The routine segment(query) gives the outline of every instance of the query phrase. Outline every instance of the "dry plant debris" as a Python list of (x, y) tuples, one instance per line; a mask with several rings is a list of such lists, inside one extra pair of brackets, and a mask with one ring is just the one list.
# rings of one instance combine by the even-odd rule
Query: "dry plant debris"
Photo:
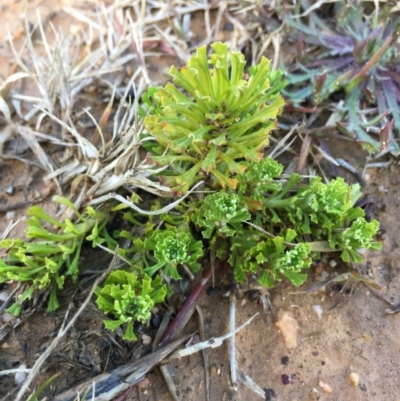
[[(154, 176), (167, 175), (173, 159), (161, 166), (143, 157), (140, 148), (149, 129), (139, 115), (139, 100), (146, 89), (155, 84), (149, 66), (149, 60), (162, 56), (175, 58), (181, 66), (189, 60), (193, 51), (201, 45), (214, 42), (223, 35), (222, 22), (230, 24), (230, 49), (243, 49), (244, 56), (253, 65), (257, 65), (265, 54), (275, 55), (271, 69), (276, 71), (282, 42), (284, 10), (294, 7), (291, 2), (280, 1), (265, 5), (250, 1), (245, 7), (234, 1), (213, 3), (177, 1), (172, 5), (160, 1), (122, 2), (110, 3), (105, 2), (91, 8), (64, 6), (62, 10), (81, 23), (72, 28), (73, 35), (65, 35), (55, 27), (43, 25), (39, 10), (32, 30), (26, 17), (25, 24), (27, 33), (25, 47), (19, 50), (10, 39), (10, 44), (15, 61), (14, 73), (3, 81), (0, 88), (0, 109), (3, 115), (0, 142), (0, 154), (3, 160), (15, 159), (25, 163), (35, 163), (46, 172), (45, 180), (54, 182), (60, 194), (69, 191), (68, 196), (72, 203), (62, 202), (70, 208), (61, 208), (57, 220), (72, 219), (73, 213), (93, 204), (98, 210), (115, 200), (141, 214), (153, 218), (175, 208), (200, 188), (189, 185), (181, 194), (176, 187), (157, 182)], [(296, 136), (287, 144), (295, 129), (282, 139), (271, 139), (279, 145), (269, 154), (275, 157), (291, 148)], [(191, 19), (200, 12), (204, 19), (206, 37), (201, 38), (191, 31)], [(153, 196), (169, 200), (175, 193), (182, 197), (162, 208), (152, 206), (150, 211), (146, 202)], [(206, 228), (204, 237), (213, 239), (209, 215), (199, 213), (197, 223)], [(311, 139), (307, 140), (302, 157), (301, 170), (305, 169), (308, 152), (313, 156), (319, 169), (319, 160), (311, 149)], [(252, 235), (275, 237), (271, 233), (254, 224), (249, 226)], [(24, 152), (11, 151), (9, 144), (17, 137), (25, 143)], [(98, 244), (126, 263), (129, 254)], [(18, 399), (22, 397), (40, 366), (31, 371), (28, 382), (19, 390)], [(314, 148), (327, 160), (337, 163), (322, 146)], [(315, 242), (313, 251), (334, 250), (325, 244)], [(236, 385), (235, 355), (232, 350), (232, 385)], [(305, 17), (328, 1), (319, 1), (301, 16)], [(282, 244), (292, 248), (294, 236), (282, 237)], [(141, 199), (134, 194), (139, 190), (145, 193), (145, 208), (140, 205)], [(226, 223), (232, 225), (224, 232), (239, 228), (240, 219)], [(133, 192), (130, 200), (118, 193), (122, 190)], [(104, 106), (100, 112), (98, 102), (87, 100), (94, 97), (100, 98)], [(240, 372), (239, 380), (251, 384), (251, 379)], [(289, 278), (298, 285), (302, 279), (294, 273)], [(30, 160), (26, 151), (29, 147), (36, 160)], [(196, 350), (213, 342), (197, 344)], [(264, 28), (266, 21), (272, 22), (268, 31)], [(272, 279), (263, 276), (264, 284)], [(164, 272), (163, 280), (172, 275)], [(355, 256), (349, 251), (348, 260)], [(282, 180), (287, 183), (289, 173)], [(149, 143), (155, 138), (146, 137)], [(244, 277), (241, 271), (236, 278)], [(214, 165), (211, 157), (208, 165)], [(233, 181), (228, 182), (234, 189)], [(27, 94), (26, 87), (32, 92)], [(234, 340), (231, 346), (234, 351)]]

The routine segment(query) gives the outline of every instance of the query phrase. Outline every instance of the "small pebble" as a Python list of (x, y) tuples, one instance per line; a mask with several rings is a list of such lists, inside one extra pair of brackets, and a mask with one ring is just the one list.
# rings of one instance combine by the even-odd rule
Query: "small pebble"
[(323, 314), (323, 309), (321, 305), (313, 305), (312, 308), (314, 312), (318, 315), (319, 319), (321, 319)]
[(287, 365), (289, 361), (289, 357), (287, 356), (285, 356), (281, 358), (281, 362), (283, 365)]
[(264, 389), (265, 395), (265, 401), (273, 401), (275, 400), (277, 396), (276, 392), (272, 389)]
[(337, 263), (335, 259), (332, 259), (329, 261), (329, 265), (333, 268), (335, 268), (337, 265)]
[(147, 378), (145, 378), (145, 379), (138, 383), (138, 385), (137, 385), (139, 389), (143, 391), (147, 390), (150, 384), (150, 380)]
[(217, 373), (217, 367), (214, 365), (213, 364), (210, 368), (210, 374), (211, 376), (215, 376)]
[(275, 325), (281, 332), (282, 337), (286, 347), (289, 349), (293, 349), (297, 347), (298, 324), (296, 320), (291, 313), (283, 310), (278, 310), (278, 319), (275, 323)]
[(6, 190), (6, 192), (7, 194), (12, 196), (14, 194), (15, 190), (14, 186), (9, 186)]
[(145, 345), (149, 345), (151, 342), (151, 337), (145, 334), (142, 334), (142, 344)]
[(359, 374), (355, 372), (351, 372), (348, 377), (349, 382), (352, 387), (357, 388), (359, 386), (360, 380), (360, 376)]
[(367, 253), (367, 249), (365, 248), (361, 248), (357, 250), (358, 253), (365, 254)]
[[(21, 384), (25, 381), (27, 374), (27, 373), (23, 371), (20, 371), (15, 373), (15, 382), (16, 380), (17, 384)], [(20, 368), (21, 370), (25, 370), (26, 369), (26, 365), (22, 364), (21, 363)]]
[(244, 297), (241, 301), (241, 307), (244, 307), (246, 305), (247, 301)]
[(385, 186), (383, 185), (379, 185), (378, 187), (378, 191), (382, 193), (388, 192), (387, 191), (387, 190)]
[(10, 220), (14, 219), (16, 214), (15, 211), (9, 211), (6, 213), (6, 217), (9, 221)]
[(325, 393), (332, 394), (333, 392), (333, 391), (332, 387), (328, 384), (321, 380), (319, 382), (319, 386)]
[(315, 268), (315, 276), (319, 281), (319, 275), (320, 277), (321, 273), (324, 269), (324, 264), (320, 263), (318, 263)]
[(9, 296), (8, 292), (4, 291), (1, 291), (0, 294), (0, 301), (4, 302), (5, 301), (7, 300)]
[(320, 279), (322, 280), (326, 280), (329, 276), (329, 272), (325, 271), (327, 270), (322, 270), (320, 275)]

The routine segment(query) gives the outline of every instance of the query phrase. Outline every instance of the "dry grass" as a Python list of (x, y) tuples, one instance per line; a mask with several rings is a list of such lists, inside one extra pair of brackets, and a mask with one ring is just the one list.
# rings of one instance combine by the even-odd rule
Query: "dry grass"
[[(3, 114), (0, 142), (0, 154), (3, 159), (15, 158), (26, 163), (36, 163), (47, 172), (45, 179), (55, 181), (59, 193), (69, 191), (69, 197), (78, 208), (86, 204), (97, 204), (103, 201), (102, 195), (117, 191), (120, 187), (141, 188), (159, 196), (169, 196), (169, 189), (150, 178), (159, 171), (144, 162), (139, 154), (139, 136), (143, 127), (137, 113), (140, 94), (150, 85), (156, 84), (149, 71), (149, 61), (157, 57), (166, 69), (168, 64), (161, 59), (173, 56), (176, 64), (183, 64), (197, 45), (210, 43), (220, 38), (223, 23), (231, 22), (232, 26), (230, 40), (232, 48), (250, 48), (252, 62), (256, 62), (272, 43), (276, 55), (279, 51), (279, 30), (267, 36), (257, 21), (247, 16), (258, 16), (259, 2), (247, 2), (244, 8), (237, 2), (215, 2), (210, 5), (205, 1), (176, 1), (172, 3), (160, 1), (117, 1), (110, 4), (93, 2), (90, 6), (79, 3), (74, 7), (66, 5), (62, 8), (72, 19), (69, 33), (51, 24), (44, 28), (40, 14), (40, 10), (36, 10), (36, 23), (33, 29), (29, 26), (28, 17), (25, 18), (26, 36), (24, 46), (17, 50), (11, 38), (9, 42), (15, 61), (15, 72), (0, 85), (0, 109)], [(2, 150), (5, 143), (15, 137), (21, 138), (34, 154), (35, 160), (15, 154), (7, 155)], [(205, 36), (201, 37), (191, 30), (193, 18), (200, 13), (204, 21)], [(82, 119), (89, 122), (90, 128), (83, 126)], [(98, 101), (99, 96), (105, 102), (103, 107)], [(51, 151), (56, 147), (62, 147), (62, 151)], [(30, 93), (25, 93), (28, 86)]]

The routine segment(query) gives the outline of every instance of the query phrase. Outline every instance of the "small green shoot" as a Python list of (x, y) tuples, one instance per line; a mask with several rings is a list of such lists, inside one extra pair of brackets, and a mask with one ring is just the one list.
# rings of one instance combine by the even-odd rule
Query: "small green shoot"
[(150, 319), (152, 310), (157, 303), (163, 302), (168, 290), (158, 275), (154, 280), (146, 275), (140, 278), (138, 274), (120, 270), (111, 273), (103, 285), (97, 288), (95, 292), (97, 296), (96, 302), (97, 306), (107, 314), (113, 315), (116, 319), (108, 319), (104, 321), (106, 328), (113, 331), (123, 324), (127, 322), (127, 327), (123, 338), (127, 340), (136, 340), (137, 338), (134, 332), (133, 324), (136, 321), (144, 323)]

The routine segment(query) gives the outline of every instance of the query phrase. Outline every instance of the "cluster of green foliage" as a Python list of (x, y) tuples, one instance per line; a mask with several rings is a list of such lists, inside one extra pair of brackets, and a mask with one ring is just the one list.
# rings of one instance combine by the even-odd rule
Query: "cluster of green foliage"
[[(104, 322), (111, 331), (126, 323), (125, 339), (136, 340), (133, 323), (147, 321), (155, 304), (162, 302), (170, 293), (169, 280), (180, 280), (185, 271), (198, 272), (203, 257), (212, 252), (231, 266), (236, 280), (243, 283), (250, 274), (263, 286), (272, 287), (284, 277), (298, 287), (307, 279), (305, 271), (322, 252), (339, 252), (345, 262), (360, 262), (360, 249), (378, 249), (380, 244), (372, 240), (378, 228), (378, 221), (366, 222), (363, 210), (355, 205), (361, 194), (359, 185), (347, 185), (341, 178), (325, 183), (319, 177), (305, 178), (297, 174), (283, 175), (283, 165), (264, 155), (263, 150), (268, 143), (268, 134), (276, 124), (276, 118), (283, 104), (279, 92), (284, 85), (279, 72), (270, 72), (266, 58), (245, 73), (243, 55), (236, 52), (229, 53), (226, 45), (217, 43), (212, 46), (214, 52), (207, 60), (206, 47), (201, 47), (182, 70), (170, 69), (175, 84), (167, 84), (165, 88), (151, 88), (144, 96), (142, 111), (145, 115), (145, 143), (151, 159), (164, 168), (160, 179), (171, 187), (176, 194), (184, 194), (197, 182), (202, 181), (204, 193), (190, 194), (172, 213), (159, 216), (144, 216), (136, 212), (125, 212), (123, 217), (133, 228), (113, 233), (113, 238), (105, 230), (108, 215), (89, 208), (84, 216), (77, 213), (78, 224), (56, 222), (37, 208), (30, 209), (35, 218), (29, 221), (28, 237), (37, 239), (33, 243), (16, 240), (3, 241), (0, 245), (8, 249), (8, 261), (1, 261), (0, 282), (8, 280), (29, 281), (32, 289), (42, 288), (52, 283), (61, 289), (66, 275), (76, 280), (78, 272), (78, 261), (83, 240), (90, 240), (95, 244), (106, 241), (108, 248), (116, 249), (127, 263), (125, 270), (114, 271), (96, 292), (98, 307), (111, 317)], [(57, 226), (62, 233), (54, 234), (44, 229), (41, 220)], [(118, 239), (128, 240), (128, 245), (117, 249)], [(57, 305), (50, 301), (49, 310), (54, 310)], [(151, 208), (160, 208), (157, 198)], [(122, 210), (121, 205), (116, 205), (113, 210)]]
[[(340, 0), (329, 6), (325, 16), (322, 9), (306, 12), (313, 4), (308, 0), (300, 0), (294, 13), (307, 14), (300, 18), (288, 13), (284, 21), (291, 30), (291, 35), (296, 42), (297, 54), (297, 65), (287, 75), (289, 85), (284, 93), (287, 100), (295, 104), (310, 102), (317, 106), (328, 100), (332, 94), (340, 90), (345, 91), (345, 100), (340, 110), (347, 118), (347, 123), (338, 123), (338, 128), (348, 135), (355, 137), (371, 152), (389, 150), (396, 155), (400, 154), (398, 135), (400, 131), (400, 53), (397, 41), (400, 31), (400, 19), (397, 13), (392, 13), (392, 9), (396, 6), (396, 2), (382, 6), (378, 13), (374, 4), (366, 1), (352, 1)], [(375, 138), (370, 133), (376, 133)]]
[(136, 321), (144, 323), (150, 319), (155, 304), (163, 302), (167, 292), (166, 285), (162, 283), (162, 279), (159, 275), (153, 280), (147, 275), (140, 276), (140, 274), (120, 270), (116, 270), (109, 275), (103, 286), (96, 289), (97, 298), (96, 303), (101, 310), (108, 314), (113, 315), (116, 319), (103, 320), (107, 329), (114, 330), (123, 324), (127, 323), (126, 331), (123, 338), (129, 340), (136, 340), (137, 338), (133, 330), (133, 323)]
[(88, 207), (82, 215), (69, 200), (56, 195), (53, 200), (67, 206), (75, 213), (76, 219), (75, 223), (68, 219), (62, 222), (50, 216), (37, 206), (30, 207), (28, 215), (26, 234), (28, 241), (20, 239), (5, 239), (0, 242), (0, 248), (6, 249), (7, 259), (0, 259), (0, 283), (13, 280), (19, 282), (23, 282), (28, 284), (26, 291), (20, 295), (18, 301), (6, 311), (15, 315), (20, 315), (22, 301), (32, 298), (35, 290), (43, 290), (49, 287), (51, 291), (48, 306), (48, 311), (53, 311), (58, 308), (57, 289), (62, 289), (67, 277), (76, 283), (79, 272), (79, 260), (84, 241), (91, 241), (93, 248), (97, 244), (114, 242), (105, 229), (109, 215), (109, 210), (95, 211), (92, 207)]

